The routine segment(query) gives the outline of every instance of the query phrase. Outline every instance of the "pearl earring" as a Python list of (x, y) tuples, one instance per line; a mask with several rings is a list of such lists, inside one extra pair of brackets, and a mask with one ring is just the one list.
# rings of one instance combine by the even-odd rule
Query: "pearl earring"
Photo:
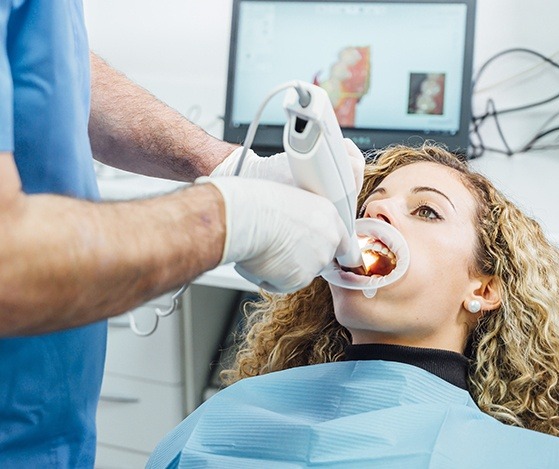
[(481, 303), (477, 300), (472, 300), (468, 302), (467, 308), (470, 313), (474, 314), (478, 313), (481, 309)]

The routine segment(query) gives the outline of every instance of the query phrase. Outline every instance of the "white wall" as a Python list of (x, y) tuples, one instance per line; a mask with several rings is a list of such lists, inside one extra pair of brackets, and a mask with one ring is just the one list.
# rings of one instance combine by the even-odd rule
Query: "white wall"
[[(84, 0), (91, 47), (113, 65), (216, 136), (222, 136), (222, 127), (219, 118), (224, 112), (231, 9), (231, 0)], [(478, 0), (474, 67), (476, 71), (492, 54), (511, 47), (533, 48), (546, 55), (559, 54), (559, 29), (556, 24), (559, 13), (559, 3), (551, 0), (536, 0), (516, 2), (509, 0)], [(559, 212), (555, 205), (559, 198), (559, 186), (553, 179), (559, 177), (559, 150), (536, 154), (517, 155), (511, 158), (493, 154), (474, 161), (474, 166), (489, 175), (499, 187), (542, 222), (551, 234), (559, 234)], [(474, 110), (481, 111), (488, 96), (493, 97), (500, 108), (526, 103), (559, 93), (559, 72), (526, 55), (516, 55), (503, 58), (488, 68), (478, 86), (484, 89), (531, 67), (538, 66), (529, 73), (475, 95)], [(554, 103), (538, 110), (503, 118), (503, 126), (513, 148), (523, 144), (559, 107)], [(487, 144), (501, 147), (493, 125), (489, 124), (482, 131)]]
[(91, 48), (117, 68), (216, 136), (222, 137), (222, 126), (215, 120), (224, 113), (231, 10), (231, 0), (84, 0)]

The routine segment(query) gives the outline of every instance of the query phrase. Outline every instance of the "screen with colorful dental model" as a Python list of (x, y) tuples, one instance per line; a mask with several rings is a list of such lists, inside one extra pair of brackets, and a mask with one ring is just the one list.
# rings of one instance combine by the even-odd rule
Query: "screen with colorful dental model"
[[(293, 80), (301, 80), (319, 85), (327, 91), (343, 133), (363, 149), (378, 148), (394, 143), (409, 143), (429, 139), (445, 143), (453, 150), (465, 152), (468, 145), (468, 136), (475, 0), (325, 1), (287, 0), (234, 0), (224, 137), (228, 141), (242, 142), (259, 106), (272, 89), (281, 84)], [(278, 94), (265, 108), (253, 147), (258, 150), (281, 151), (281, 137), (286, 116), (282, 106), (284, 94)]]

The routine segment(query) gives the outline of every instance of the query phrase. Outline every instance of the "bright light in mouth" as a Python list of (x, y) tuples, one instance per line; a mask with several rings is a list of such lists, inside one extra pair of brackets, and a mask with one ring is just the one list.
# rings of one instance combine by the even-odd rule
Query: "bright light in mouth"
[(352, 290), (361, 290), (367, 299), (374, 297), (378, 289), (392, 284), (400, 279), (408, 269), (410, 260), (409, 248), (401, 233), (391, 225), (381, 220), (368, 218), (361, 218), (356, 220), (355, 227), (361, 250), (365, 267), (358, 269), (343, 269), (337, 261), (331, 263), (321, 272), (321, 276), (333, 285)]
[(383, 242), (378, 239), (368, 236), (358, 236), (358, 240), (361, 248), (364, 267), (351, 268), (347, 270), (359, 275), (372, 276), (385, 276), (391, 273), (396, 266), (396, 256)]

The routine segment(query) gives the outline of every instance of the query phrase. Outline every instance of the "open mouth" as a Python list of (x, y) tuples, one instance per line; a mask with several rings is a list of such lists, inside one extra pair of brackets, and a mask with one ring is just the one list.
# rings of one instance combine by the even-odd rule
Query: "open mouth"
[(361, 248), (364, 266), (353, 268), (343, 268), (344, 270), (349, 271), (358, 275), (373, 276), (385, 276), (389, 274), (395, 269), (397, 261), (395, 254), (380, 240), (369, 236), (358, 236), (358, 240)]
[(355, 227), (364, 266), (360, 268), (352, 268), (342, 267), (339, 262), (335, 260), (325, 267), (321, 273), (322, 277), (332, 285), (351, 290), (361, 290), (366, 298), (372, 298), (378, 289), (392, 284), (401, 279), (409, 267), (410, 257), (409, 249), (405, 239), (399, 231), (391, 225), (381, 220), (369, 218), (358, 218), (355, 223)]

